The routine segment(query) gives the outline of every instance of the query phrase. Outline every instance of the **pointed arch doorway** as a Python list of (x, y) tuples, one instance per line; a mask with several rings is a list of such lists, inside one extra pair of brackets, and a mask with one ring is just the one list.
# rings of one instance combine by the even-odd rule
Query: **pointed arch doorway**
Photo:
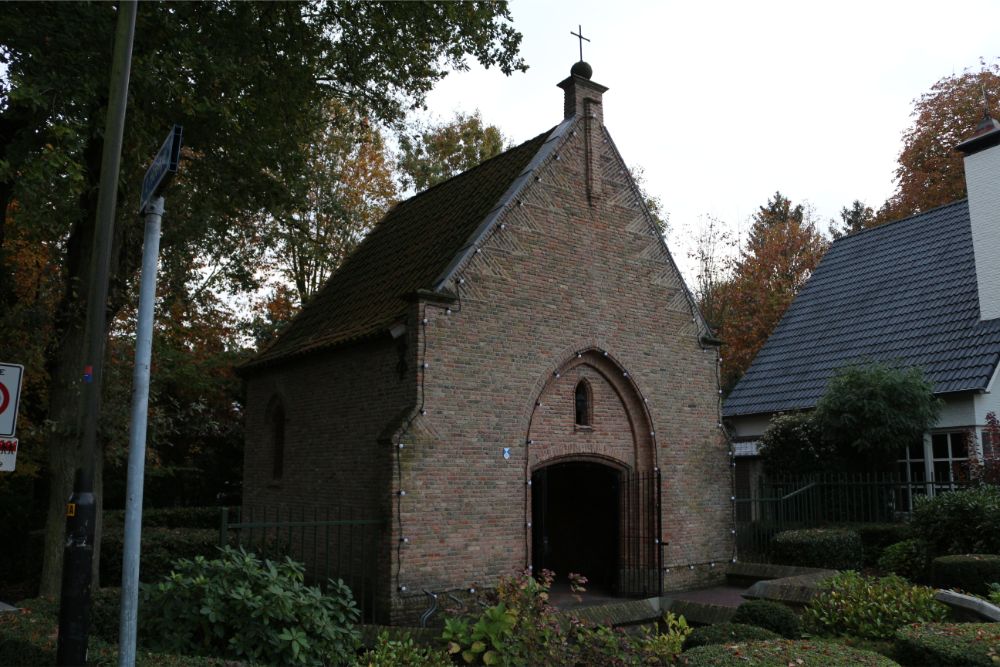
[(565, 581), (569, 573), (583, 574), (589, 581), (588, 589), (617, 592), (622, 533), (621, 518), (621, 497), (622, 471), (614, 467), (593, 461), (567, 461), (548, 465), (535, 471), (532, 476), (532, 550), (535, 570), (547, 569), (555, 572), (559, 580)]

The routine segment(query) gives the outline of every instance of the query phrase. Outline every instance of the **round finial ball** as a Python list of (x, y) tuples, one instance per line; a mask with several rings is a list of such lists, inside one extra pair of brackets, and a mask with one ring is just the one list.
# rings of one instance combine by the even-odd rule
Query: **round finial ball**
[(581, 60), (574, 64), (571, 69), (571, 74), (584, 78), (589, 80), (591, 78), (593, 71), (591, 66), (586, 62)]

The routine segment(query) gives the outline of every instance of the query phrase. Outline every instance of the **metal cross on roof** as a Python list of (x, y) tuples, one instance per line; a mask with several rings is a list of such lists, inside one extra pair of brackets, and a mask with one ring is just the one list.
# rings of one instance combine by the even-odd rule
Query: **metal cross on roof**
[(583, 61), (582, 52), (582, 42), (585, 41), (590, 42), (591, 40), (587, 38), (582, 35), (582, 26), (578, 25), (578, 32), (572, 32), (571, 30), (571, 35), (578, 37), (579, 41), (580, 57), (580, 61)]

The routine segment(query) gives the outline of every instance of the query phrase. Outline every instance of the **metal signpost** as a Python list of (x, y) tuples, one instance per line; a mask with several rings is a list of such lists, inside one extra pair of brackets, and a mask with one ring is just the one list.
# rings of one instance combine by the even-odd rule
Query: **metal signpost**
[(119, 667), (131, 667), (135, 664), (140, 547), (145, 455), (155, 292), (161, 221), (164, 210), (164, 199), (161, 194), (177, 170), (182, 134), (181, 126), (175, 125), (157, 154), (144, 179), (139, 214), (145, 214), (145, 227), (137, 325), (130, 428), (125, 522), (119, 640)]
[(16, 364), (0, 363), (0, 472), (10, 472), (15, 469), (18, 444), (18, 440), (15, 436), (18, 406), (23, 374), (23, 366)]

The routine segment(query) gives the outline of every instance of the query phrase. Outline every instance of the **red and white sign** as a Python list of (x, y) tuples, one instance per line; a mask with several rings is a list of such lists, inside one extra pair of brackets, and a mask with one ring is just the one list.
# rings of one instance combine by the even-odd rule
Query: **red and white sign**
[(18, 439), (14, 438), (0, 438), (0, 472), (10, 472), (15, 469), (18, 446)]
[(11, 438), (15, 435), (19, 398), (23, 373), (23, 365), (0, 363), (0, 438)]

